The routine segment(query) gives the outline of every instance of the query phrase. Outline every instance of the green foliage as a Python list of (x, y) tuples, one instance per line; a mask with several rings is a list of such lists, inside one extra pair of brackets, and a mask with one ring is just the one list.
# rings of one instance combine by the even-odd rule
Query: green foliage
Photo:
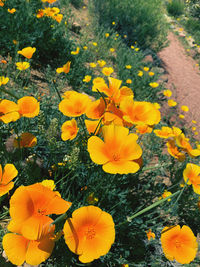
[(177, 17), (183, 14), (184, 12), (185, 5), (183, 0), (171, 0), (173, 1), (169, 1), (167, 4), (167, 10), (169, 14), (175, 17)]
[(139, 46), (144, 48), (151, 47), (155, 49), (160, 49), (165, 42), (166, 38), (166, 23), (164, 18), (162, 1), (158, 0), (147, 0), (149, 1), (141, 0), (126, 0), (122, 1), (116, 0), (101, 0), (103, 1), (94, 0), (95, 10), (99, 20), (100, 24), (106, 27), (112, 27), (112, 22), (115, 21), (114, 29), (122, 35), (127, 35), (126, 43), (130, 44), (134, 44), (135, 41), (137, 41)]
[(184, 21), (183, 20), (183, 24), (187, 32), (191, 34), (194, 38), (196, 43), (199, 44), (200, 42), (200, 21), (194, 18), (190, 17), (188, 20)]
[(82, 0), (70, 0), (70, 3), (76, 8), (80, 8), (84, 5), (84, 1)]

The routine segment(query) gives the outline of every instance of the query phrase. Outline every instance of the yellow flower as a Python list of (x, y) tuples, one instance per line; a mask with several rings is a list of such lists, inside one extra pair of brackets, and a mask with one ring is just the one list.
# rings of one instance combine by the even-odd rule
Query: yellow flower
[(75, 51), (71, 51), (72, 56), (73, 55), (75, 55), (79, 54), (80, 48), (78, 46)]
[(9, 80), (9, 78), (8, 77), (0, 76), (0, 86), (3, 85), (7, 84)]
[(1, 164), (0, 165), (0, 197), (8, 193), (14, 186), (14, 182), (11, 181), (18, 175), (18, 171), (17, 170), (13, 164), (6, 164), (3, 170)]
[(94, 68), (98, 65), (96, 63), (92, 62), (90, 63), (89, 63), (91, 68)]
[(91, 78), (91, 76), (90, 75), (86, 75), (83, 80), (83, 81), (87, 83), (90, 82)]
[(186, 117), (182, 114), (180, 114), (179, 117), (180, 119), (184, 119)]
[(198, 194), (200, 194), (200, 166), (196, 165), (197, 164), (188, 163), (186, 166), (186, 167), (183, 172), (183, 177), (186, 184), (186, 181), (188, 185), (190, 185), (192, 184), (194, 192)]
[(119, 34), (116, 34), (116, 37), (119, 37)]
[(97, 203), (98, 202), (98, 198), (94, 196), (94, 192), (92, 193), (90, 193), (87, 198), (86, 201), (89, 203), (87, 204), (93, 205)]
[(197, 122), (194, 120), (192, 120), (192, 123), (196, 124)]
[(171, 97), (172, 94), (171, 90), (164, 90), (163, 93), (163, 95), (167, 97)]
[(53, 191), (54, 190), (56, 186), (53, 180), (51, 180), (45, 179), (47, 180), (43, 180), (41, 183), (42, 185), (48, 188)]
[(160, 85), (156, 82), (152, 82), (148, 84), (153, 88), (156, 88)]
[(144, 67), (143, 70), (147, 72), (148, 70), (149, 72), (149, 67)]
[(105, 67), (102, 69), (102, 73), (107, 76), (110, 76), (114, 71), (112, 67)]
[(16, 45), (17, 45), (18, 41), (17, 40), (13, 40), (13, 44)]
[(76, 137), (79, 129), (77, 126), (76, 120), (74, 119), (72, 119), (72, 120), (64, 122), (61, 128), (62, 133), (61, 136), (61, 137), (63, 141), (72, 140)]
[(86, 50), (89, 48), (86, 46), (84, 46), (83, 49)]
[(92, 46), (96, 46), (99, 45), (95, 42), (91, 43), (94, 45)]
[(106, 61), (102, 60), (99, 60), (97, 61), (99, 65), (101, 68), (105, 66), (106, 65)]
[(143, 72), (142, 71), (138, 71), (138, 76), (141, 77), (143, 76)]
[(148, 72), (149, 76), (154, 76), (156, 74), (153, 72), (149, 72), (149, 74)]
[(184, 105), (181, 106), (182, 111), (186, 112), (190, 111), (189, 110), (188, 106)]
[(25, 96), (21, 98), (17, 101), (17, 102), (19, 109), (18, 111), (22, 117), (25, 117), (32, 118), (38, 115), (40, 110), (40, 103), (34, 97), (30, 96)]
[(30, 66), (29, 62), (18, 62), (16, 63), (17, 69), (18, 69), (22, 71), (23, 70), (25, 70), (29, 68)]
[(168, 101), (168, 105), (171, 107), (173, 107), (177, 105), (177, 101), (176, 103), (175, 101), (171, 99), (169, 100)]
[(105, 37), (108, 38), (109, 37), (109, 33), (105, 33)]
[(139, 48), (135, 48), (135, 51), (138, 52), (139, 50)]
[(15, 102), (8, 100), (5, 99), (0, 101), (0, 121), (2, 121), (7, 124), (8, 123), (12, 121), (15, 121), (19, 119), (20, 118), (19, 109), (18, 105)]
[(10, 9), (8, 9), (8, 12), (12, 14), (16, 12), (16, 9), (14, 8)]
[(29, 59), (31, 59), (33, 54), (36, 50), (36, 48), (34, 47), (28, 47), (24, 48), (20, 51), (16, 52), (19, 54), (20, 54)]
[(115, 25), (115, 21), (114, 22), (113, 20), (112, 25)]
[(151, 239), (155, 239), (155, 233), (152, 232), (150, 228), (146, 233), (148, 240), (149, 242)]
[(195, 131), (196, 129), (196, 127), (192, 127), (192, 130)]
[(110, 52), (114, 53), (113, 52), (116, 50), (114, 48), (110, 48)]
[(124, 35), (124, 38), (127, 38), (127, 35)]
[(136, 48), (132, 45), (131, 44), (131, 49), (132, 49)]
[[(163, 194), (162, 193), (162, 197), (163, 199), (168, 197), (173, 194), (169, 191), (165, 190)], [(167, 202), (171, 201), (171, 199), (170, 197), (167, 201), (169, 201)]]
[(133, 67), (130, 65), (126, 65), (126, 69), (131, 69)]
[(127, 84), (131, 84), (132, 82), (132, 80), (131, 79), (127, 79), (126, 82)]

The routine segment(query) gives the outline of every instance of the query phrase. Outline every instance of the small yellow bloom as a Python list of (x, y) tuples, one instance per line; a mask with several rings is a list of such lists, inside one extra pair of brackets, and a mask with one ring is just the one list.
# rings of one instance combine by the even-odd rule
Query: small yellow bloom
[(115, 52), (115, 49), (114, 48), (110, 48), (110, 52), (113, 52), (111, 53)]
[[(169, 191), (165, 190), (163, 194), (162, 193), (162, 197), (163, 199), (168, 197), (173, 194)], [(167, 202), (171, 201), (170, 197), (167, 201), (169, 201)]]
[(138, 71), (138, 76), (141, 77), (143, 76), (143, 71)]
[(18, 62), (16, 63), (17, 69), (18, 69), (22, 71), (23, 70), (25, 70), (29, 68), (30, 66), (29, 62)]
[(136, 48), (132, 45), (131, 44), (131, 49), (132, 49)]
[(91, 76), (90, 75), (86, 75), (83, 80), (83, 81), (87, 83), (90, 82), (91, 78)]
[(184, 119), (186, 117), (182, 114), (180, 114), (179, 117), (180, 119)]
[(102, 69), (102, 73), (107, 76), (110, 76), (114, 71), (112, 67), (105, 67)]
[(99, 45), (95, 42), (91, 43), (94, 45), (92, 46), (96, 46)]
[(196, 127), (192, 127), (192, 130), (195, 131), (196, 129)]
[(99, 60), (97, 61), (99, 65), (101, 68), (105, 66), (106, 65), (106, 61), (102, 60)]
[(182, 111), (186, 112), (190, 111), (189, 110), (188, 106), (184, 105), (181, 106)]
[(76, 51), (71, 51), (72, 56), (73, 55), (77, 55), (79, 53), (80, 49), (78, 46), (76, 49)]
[(16, 45), (17, 45), (18, 41), (17, 40), (13, 40), (13, 44)]
[(168, 105), (171, 107), (173, 107), (177, 105), (177, 101), (176, 103), (175, 101), (171, 99), (169, 100), (168, 101)]
[(119, 34), (116, 34), (116, 37), (119, 37)]
[(7, 84), (9, 80), (9, 78), (8, 77), (0, 76), (0, 86), (3, 85)]
[(92, 62), (90, 63), (90, 67), (94, 68), (98, 65), (96, 63)]
[(148, 72), (149, 76), (154, 76), (156, 74), (153, 72), (149, 72), (149, 74)]
[(143, 70), (147, 72), (148, 70), (149, 72), (149, 67), (144, 67)]
[(171, 90), (164, 90), (163, 93), (163, 95), (167, 97), (171, 97), (172, 94)]
[(124, 35), (124, 38), (127, 38), (127, 35)]
[(94, 192), (92, 193), (90, 193), (87, 198), (86, 201), (87, 199), (88, 204), (93, 205), (97, 203), (98, 202), (98, 198), (94, 196)]
[(138, 52), (139, 50), (139, 48), (135, 48), (135, 51)]
[(196, 124), (197, 122), (194, 120), (192, 120), (192, 123)]
[(8, 9), (8, 12), (12, 14), (16, 12), (16, 9), (14, 8), (10, 9)]
[(199, 135), (198, 134), (197, 130), (196, 132), (194, 132), (195, 135)]
[(26, 47), (16, 53), (20, 54), (29, 59), (31, 59), (33, 55), (34, 52), (35, 54), (36, 48), (34, 47)]
[(109, 37), (109, 33), (105, 33), (105, 37), (108, 38)]
[(160, 85), (156, 82), (152, 82), (148, 84), (153, 88), (156, 88)]
[(130, 65), (126, 65), (126, 69), (131, 69), (133, 67)]
[(132, 82), (132, 80), (131, 79), (127, 79), (126, 82), (127, 84), (131, 84)]
[(56, 70), (57, 73), (62, 73), (63, 72), (67, 74), (70, 70), (70, 68), (71, 62), (69, 61), (64, 65), (62, 66), (64, 67), (58, 68)]
[(113, 20), (112, 25), (115, 25), (115, 21), (114, 22)]

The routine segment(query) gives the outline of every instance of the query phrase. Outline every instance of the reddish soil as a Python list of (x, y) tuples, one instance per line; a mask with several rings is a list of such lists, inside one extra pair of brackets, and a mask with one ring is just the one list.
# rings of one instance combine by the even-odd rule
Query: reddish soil
[[(185, 50), (175, 34), (174, 35), (171, 31), (168, 36), (168, 40), (170, 41), (169, 46), (163, 49), (158, 55), (162, 61), (164, 69), (166, 70), (168, 81), (166, 84), (166, 88), (171, 90), (173, 93), (171, 99), (177, 100), (178, 104), (179, 114), (184, 114), (186, 123), (188, 127), (196, 126), (198, 133), (197, 140), (200, 136), (200, 70), (196, 65), (196, 61), (188, 55), (187, 55)], [(181, 105), (187, 105), (189, 108), (189, 112), (187, 113), (180, 110)], [(191, 124), (191, 120), (197, 120), (197, 125)]]

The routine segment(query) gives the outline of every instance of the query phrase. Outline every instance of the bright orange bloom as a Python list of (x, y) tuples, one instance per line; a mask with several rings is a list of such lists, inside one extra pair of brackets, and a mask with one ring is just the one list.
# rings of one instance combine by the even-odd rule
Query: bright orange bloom
[(123, 119), (129, 123), (136, 124), (136, 125), (141, 124), (145, 124), (151, 126), (158, 124), (161, 118), (160, 112), (152, 103), (148, 102), (144, 102), (134, 101), (133, 99), (129, 98), (126, 99), (120, 103), (120, 109), (123, 113), (124, 114)]
[(0, 6), (3, 7), (4, 6), (4, 2), (1, 0), (0, 1)]
[(86, 75), (83, 80), (83, 81), (87, 83), (91, 81), (91, 76), (90, 75)]
[(54, 18), (59, 24), (61, 22), (63, 18), (63, 14), (57, 14), (53, 16), (53, 20)]
[(168, 101), (168, 105), (171, 107), (173, 107), (177, 105), (177, 101), (176, 103), (175, 101), (171, 99), (169, 100)]
[(10, 9), (8, 9), (8, 11), (11, 15), (12, 14), (16, 12), (16, 9), (14, 8)]
[(19, 111), (20, 115), (23, 117), (33, 118), (34, 117), (38, 115), (40, 110), (40, 105), (38, 101), (34, 97), (30, 96), (26, 96), (21, 98), (20, 98), (17, 103), (18, 103)]
[(97, 100), (90, 103), (87, 110), (86, 115), (88, 118), (93, 119), (100, 119), (103, 115), (105, 112), (106, 106), (104, 101), (103, 98), (101, 98)]
[(135, 173), (140, 169), (140, 165), (136, 161), (140, 159), (142, 155), (142, 150), (140, 146), (136, 143), (138, 136), (132, 133), (130, 135), (128, 129), (122, 126), (117, 126), (111, 123), (110, 125), (102, 127), (103, 136), (105, 141), (102, 141), (99, 137), (95, 136), (90, 137), (88, 141), (88, 151), (93, 162), (97, 164), (103, 165), (102, 169), (106, 172), (114, 174), (118, 173), (121, 174)]
[(0, 120), (4, 122), (4, 123), (8, 123), (12, 121), (15, 121), (20, 118), (19, 109), (18, 105), (14, 102), (9, 100), (3, 99), (5, 100), (0, 101)]
[(9, 227), (9, 230), (17, 233), (9, 233), (4, 236), (2, 244), (9, 261), (14, 264), (16, 265), (20, 265), (21, 266), (25, 261), (27, 264), (34, 265), (38, 265), (42, 262), (46, 260), (51, 254), (53, 250), (55, 242), (54, 239), (54, 233), (55, 225), (50, 228), (49, 227), (49, 232), (38, 240), (30, 240), (22, 236), (20, 232), (14, 225), (13, 227)]
[(115, 240), (115, 226), (111, 215), (103, 211), (99, 208), (94, 206), (86, 206), (78, 209), (73, 212), (71, 219), (68, 219), (64, 225), (64, 229), (63, 229), (65, 241), (70, 250), (75, 253), (79, 255), (79, 260), (84, 263), (89, 263), (103, 255), (107, 254)]
[(175, 146), (175, 141), (173, 140), (169, 140), (167, 143), (167, 147), (168, 153), (179, 161), (181, 162), (185, 160), (185, 154), (179, 151), (176, 145)]
[(155, 239), (155, 233), (152, 232), (150, 228), (146, 233), (148, 240), (149, 242), (151, 239)]
[(29, 62), (18, 62), (16, 63), (17, 69), (18, 69), (22, 71), (23, 70), (25, 70), (29, 68), (30, 66)]
[(141, 134), (150, 133), (152, 132), (152, 127), (147, 126), (149, 125), (143, 124), (138, 124), (140, 125), (136, 125), (137, 132), (136, 130), (136, 132)]
[(80, 49), (78, 46), (75, 51), (71, 51), (72, 56), (73, 55), (77, 55), (79, 53)]
[(61, 128), (62, 133), (61, 136), (62, 140), (64, 141), (69, 140), (73, 140), (77, 135), (79, 128), (78, 129), (76, 121), (77, 120), (73, 119), (72, 120), (64, 122)]
[(7, 64), (7, 61), (3, 59), (0, 61), (2, 64)]
[(85, 113), (91, 101), (89, 97), (87, 95), (79, 93), (70, 94), (69, 98), (66, 98), (60, 102), (59, 106), (59, 110), (66, 116), (71, 117), (76, 117), (80, 116)]
[(166, 139), (170, 137), (173, 137), (174, 135), (172, 128), (163, 126), (161, 129), (155, 130), (154, 129), (154, 133), (157, 134), (155, 135), (161, 138), (166, 138)]
[(22, 186), (18, 187), (12, 196), (10, 200), (10, 211), (11, 221), (8, 226), (8, 230), (12, 231), (13, 227), (16, 229), (15, 232), (20, 233), (26, 238), (30, 240), (37, 240), (48, 233), (50, 225), (53, 221), (48, 215), (53, 214), (62, 214), (66, 212), (70, 207), (72, 203), (64, 200), (54, 191), (45, 186), (44, 187), (41, 183), (37, 183), (29, 186)]
[[(93, 121), (89, 120), (85, 120), (85, 125), (89, 134), (94, 133), (97, 134), (99, 131), (101, 125), (99, 121), (100, 120), (95, 120)], [(96, 133), (95, 132), (96, 130)]]
[(195, 164), (188, 163), (186, 166), (186, 167), (183, 172), (183, 177), (185, 182), (190, 185), (192, 184), (194, 192), (198, 194), (200, 194), (200, 166), (199, 166)]
[(71, 61), (69, 61), (64, 65), (62, 66), (64, 67), (58, 68), (57, 67), (56, 72), (59, 73), (63, 72), (67, 74), (70, 70)]
[(1, 164), (0, 165), (0, 197), (4, 195), (10, 191), (14, 186), (14, 182), (11, 181), (18, 175), (18, 171), (17, 170), (13, 164), (6, 164), (3, 170)]
[(102, 60), (98, 60), (97, 62), (101, 68), (105, 66), (106, 65), (106, 61)]
[[(168, 197), (173, 194), (169, 191), (165, 190), (163, 194), (162, 195), (161, 199), (163, 199)], [(167, 201), (169, 201), (167, 202), (171, 201), (170, 197)]]
[(9, 78), (8, 77), (0, 76), (0, 86), (3, 85), (7, 84), (9, 80)]
[(175, 260), (180, 263), (183, 264), (187, 264), (194, 260), (195, 257), (197, 252), (198, 246), (198, 244), (194, 235), (192, 231), (188, 226), (184, 225), (182, 228), (178, 225), (174, 226), (168, 227), (166, 227), (162, 230), (161, 237), (161, 242), (163, 250), (164, 253), (167, 259), (171, 261)]
[(24, 132), (26, 133), (23, 133), (19, 136), (14, 139), (14, 147), (18, 148), (29, 147), (33, 147), (37, 144), (37, 140), (36, 136), (28, 132)]
[(37, 12), (36, 17), (39, 18), (43, 17), (44, 15), (44, 10), (43, 9), (39, 9)]
[(34, 47), (27, 47), (25, 48), (24, 48), (21, 50), (17, 52), (17, 53), (22, 55), (27, 58), (30, 59), (32, 58), (33, 54), (36, 50), (36, 48)]

